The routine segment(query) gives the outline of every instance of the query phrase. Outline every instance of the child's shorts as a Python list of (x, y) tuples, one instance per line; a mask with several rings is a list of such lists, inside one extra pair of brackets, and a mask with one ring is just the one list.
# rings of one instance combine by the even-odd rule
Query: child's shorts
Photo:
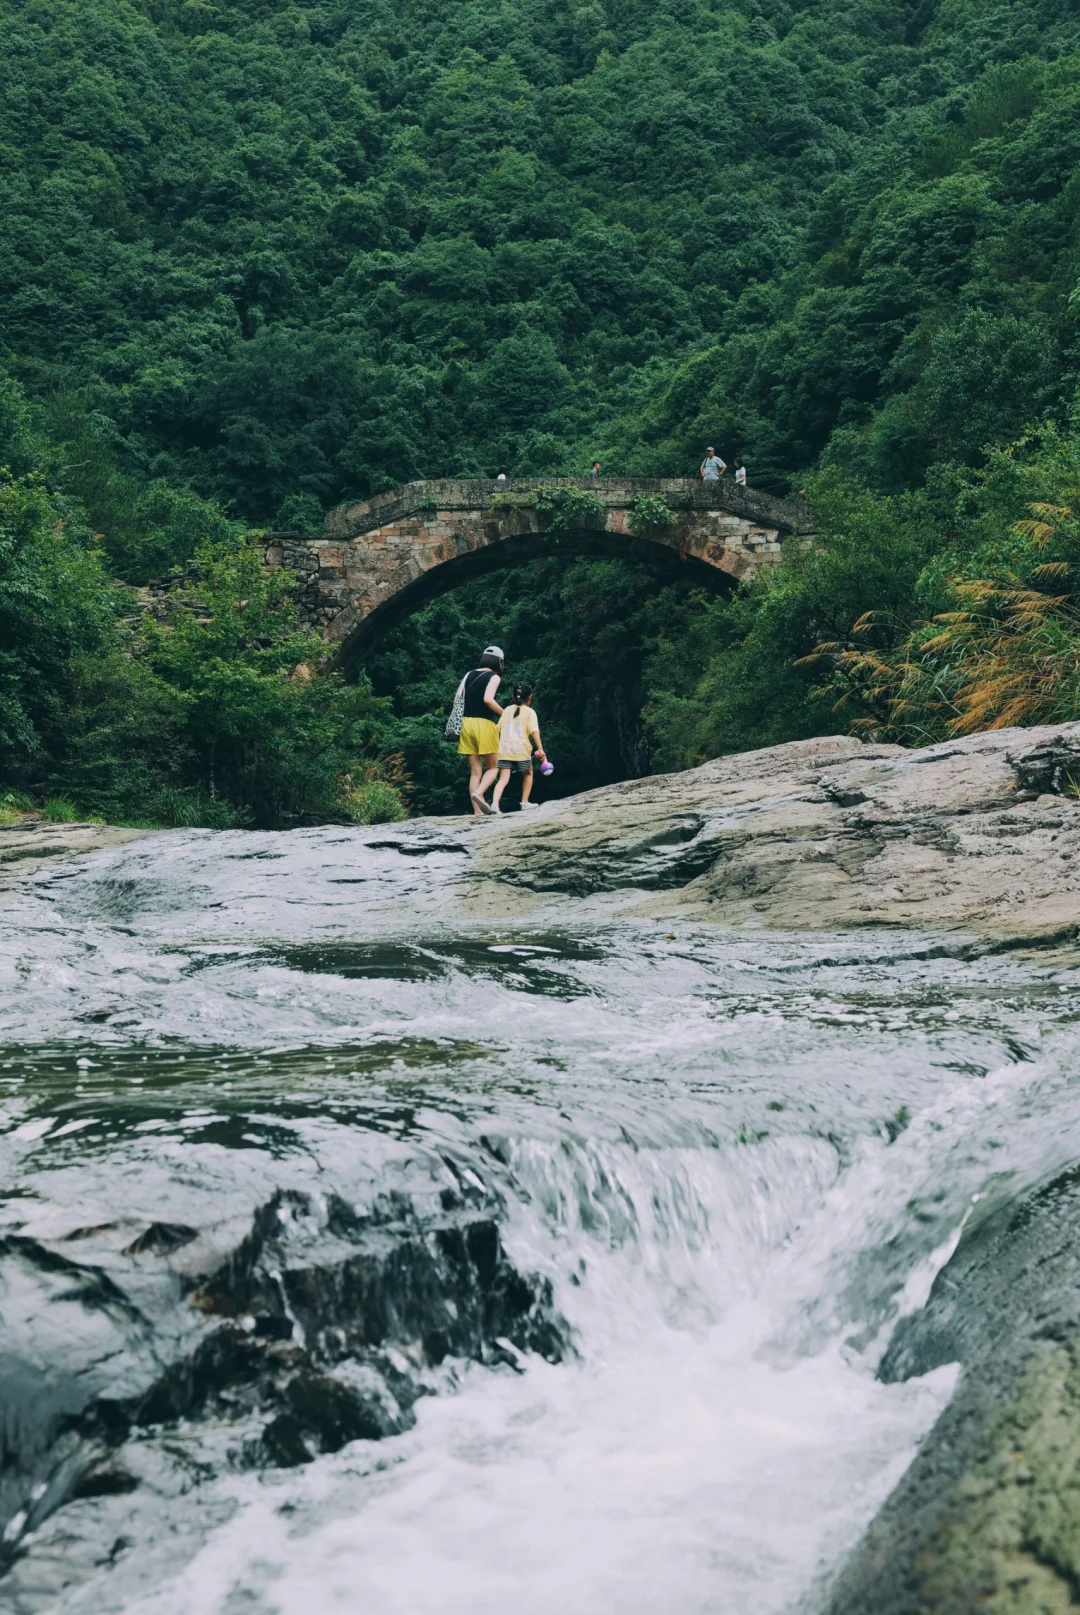
[(504, 759), (500, 758), (497, 765), (501, 769), (516, 769), (523, 774), (527, 774), (531, 772), (533, 764), (531, 759)]

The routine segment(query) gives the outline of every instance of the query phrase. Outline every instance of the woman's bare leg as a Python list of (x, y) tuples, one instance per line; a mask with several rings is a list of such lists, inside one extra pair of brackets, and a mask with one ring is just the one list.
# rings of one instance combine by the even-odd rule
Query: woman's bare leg
[(468, 758), (470, 773), (469, 787), (470, 791), (470, 802), (474, 816), (483, 817), (482, 811), (475, 801), (474, 796), (478, 789), (482, 771), (481, 757), (477, 754), (470, 754)]
[(492, 805), (498, 808), (503, 793), (510, 777), (511, 770), (507, 769), (500, 769), (492, 800)]
[(498, 754), (489, 754), (484, 760), (487, 766), (480, 782), (472, 787), (482, 796), (495, 781), (498, 775)]

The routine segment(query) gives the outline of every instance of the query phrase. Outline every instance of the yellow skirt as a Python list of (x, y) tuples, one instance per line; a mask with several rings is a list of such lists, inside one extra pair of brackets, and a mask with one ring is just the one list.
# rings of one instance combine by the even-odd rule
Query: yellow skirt
[(458, 753), (465, 755), (489, 755), (498, 753), (499, 743), (499, 734), (497, 726), (494, 721), (482, 718), (464, 717), (458, 744)]

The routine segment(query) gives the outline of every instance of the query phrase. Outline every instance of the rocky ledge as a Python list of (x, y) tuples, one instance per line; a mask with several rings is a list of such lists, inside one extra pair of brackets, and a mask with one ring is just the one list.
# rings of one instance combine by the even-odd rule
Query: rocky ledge
[[(108, 1560), (108, 1542), (129, 1545), (136, 1491), (151, 1516), (214, 1475), (296, 1466), (358, 1439), (381, 1440), (411, 1427), (416, 1400), (441, 1388), (436, 1369), (476, 1362), (516, 1369), (529, 1351), (556, 1362), (570, 1351), (569, 1330), (554, 1310), (549, 1280), (517, 1270), (502, 1247), (500, 1196), (473, 1171), (447, 1158), (408, 1160), (400, 1152), (387, 1171), (419, 1187), (370, 1193), (361, 1137), (337, 1174), (324, 1162), (283, 1158), (244, 1164), (245, 1150), (190, 1146), (179, 1169), (167, 1154), (114, 1161), (27, 1173), (0, 1215), (0, 1608), (21, 1615), (51, 1607), (60, 1591)], [(321, 1184), (316, 1192), (295, 1186), (301, 1168)], [(154, 1528), (167, 1537), (177, 1529), (160, 1516)]]
[(1080, 925), (1080, 723), (1003, 730), (917, 750), (828, 736), (720, 759), (686, 772), (631, 781), (551, 804), (533, 816), (478, 823), (471, 901), (475, 911), (528, 913), (559, 893), (584, 900), (606, 897), (605, 908), (627, 915), (681, 918), (741, 926), (831, 931), (862, 927), (944, 928), (1015, 941), (1073, 938)]
[(937, 1276), (925, 1308), (899, 1323), (879, 1370), (879, 1378), (893, 1383), (957, 1361), (963, 1369), (957, 1392), (844, 1570), (828, 1604), (826, 1615), (1043, 1615), (1077, 1606), (1080, 1586), (1080, 1172), (1074, 1167), (1004, 1205), (989, 1202), (981, 1220), (971, 1219), (954, 1255)]
[(117, 827), (94, 822), (52, 823), (27, 816), (12, 824), (0, 824), (0, 892), (19, 884), (25, 876), (45, 866), (54, 859), (121, 845), (146, 833), (137, 829)]
[[(442, 922), (566, 918), (565, 899), (582, 921), (621, 916), (826, 932), (873, 926), (963, 932), (1003, 943), (1068, 942), (1080, 932), (1080, 723), (1006, 729), (913, 751), (831, 735), (718, 759), (680, 774), (653, 775), (546, 804), (528, 817), (510, 811), (501, 819), (420, 819), (356, 832), (368, 845), (415, 856), (435, 850), (464, 855), (432, 896)], [(0, 893), (54, 860), (123, 843), (146, 832), (92, 824), (52, 825), (26, 822), (0, 828)]]
[[(500, 819), (424, 819), (356, 831), (358, 846), (419, 856), (452, 852), (451, 864), (429, 885), (433, 912), (441, 923), (567, 919), (566, 899), (582, 924), (602, 917), (649, 918), (795, 931), (899, 928), (961, 932), (1004, 944), (1073, 940), (1080, 931), (1080, 723), (993, 732), (915, 750), (832, 735), (726, 757), (684, 772), (632, 780), (547, 804), (529, 816), (508, 812)], [(0, 829), (0, 893), (23, 883), (24, 877), (66, 856), (115, 846), (147, 832), (101, 825), (25, 823)]]

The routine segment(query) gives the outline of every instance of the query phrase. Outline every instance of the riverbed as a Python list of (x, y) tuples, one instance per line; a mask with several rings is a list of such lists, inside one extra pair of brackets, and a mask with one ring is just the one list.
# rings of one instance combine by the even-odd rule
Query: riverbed
[(727, 1615), (822, 1609), (836, 1572), (950, 1397), (956, 1365), (891, 1385), (874, 1376), (898, 1319), (920, 1307), (968, 1218), (1072, 1162), (1076, 1150), (1077, 966), (1067, 953), (973, 951), (919, 931), (786, 935), (604, 915), (560, 899), (528, 919), (468, 921), (448, 909), (462, 859), (448, 828), (425, 822), (384, 831), (169, 832), (37, 871), (2, 909), (0, 1051), (5, 1606), (17, 1612), (419, 1612)]

